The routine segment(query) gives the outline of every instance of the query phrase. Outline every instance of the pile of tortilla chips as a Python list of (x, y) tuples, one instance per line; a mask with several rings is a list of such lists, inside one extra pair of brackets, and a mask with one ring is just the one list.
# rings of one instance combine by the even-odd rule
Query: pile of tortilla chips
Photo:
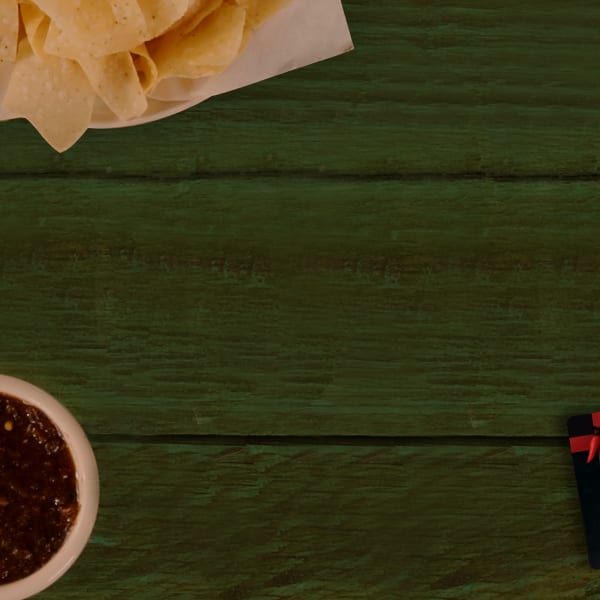
[(95, 99), (100, 98), (119, 120), (126, 121), (140, 116), (147, 110), (147, 97), (159, 82), (170, 77), (194, 78), (209, 77), (226, 69), (242, 51), (254, 29), (286, 0), (0, 0), (0, 63), (14, 63), (2, 107), (13, 115), (28, 119), (55, 149), (62, 151), (74, 144), (90, 125)]

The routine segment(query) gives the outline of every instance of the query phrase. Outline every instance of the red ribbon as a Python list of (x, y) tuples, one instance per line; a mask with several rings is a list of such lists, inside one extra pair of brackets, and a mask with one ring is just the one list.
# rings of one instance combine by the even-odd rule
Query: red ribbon
[(600, 448), (600, 412), (591, 413), (595, 433), (581, 436), (575, 436), (570, 438), (570, 447), (572, 453), (588, 451), (587, 463), (591, 462), (596, 455), (600, 456), (599, 452)]

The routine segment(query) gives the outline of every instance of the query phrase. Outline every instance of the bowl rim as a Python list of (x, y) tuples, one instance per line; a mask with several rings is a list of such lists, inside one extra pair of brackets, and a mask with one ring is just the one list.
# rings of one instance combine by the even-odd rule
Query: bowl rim
[(93, 530), (97, 515), (99, 503), (99, 479), (97, 465), (92, 448), (81, 426), (68, 409), (55, 398), (40, 388), (23, 380), (7, 375), (0, 375), (0, 392), (13, 397), (42, 410), (60, 431), (71, 452), (75, 467), (78, 497), (80, 508), (77, 518), (61, 547), (45, 565), (27, 577), (7, 584), (0, 584), (0, 595), (3, 600), (23, 600), (46, 589), (61, 577), (75, 562), (85, 547)]

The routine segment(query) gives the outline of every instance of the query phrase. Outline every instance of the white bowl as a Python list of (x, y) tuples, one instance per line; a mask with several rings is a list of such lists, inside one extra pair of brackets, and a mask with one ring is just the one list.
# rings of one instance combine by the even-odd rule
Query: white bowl
[(0, 375), (0, 392), (16, 398), (43, 411), (59, 430), (70, 450), (75, 465), (78, 497), (80, 508), (77, 517), (62, 546), (50, 560), (37, 571), (22, 579), (8, 584), (0, 584), (0, 599), (5, 600), (23, 600), (46, 589), (64, 574), (74, 563), (85, 547), (94, 527), (99, 503), (99, 482), (97, 466), (92, 448), (82, 428), (70, 412), (60, 403), (45, 391), (27, 382), (10, 376)]

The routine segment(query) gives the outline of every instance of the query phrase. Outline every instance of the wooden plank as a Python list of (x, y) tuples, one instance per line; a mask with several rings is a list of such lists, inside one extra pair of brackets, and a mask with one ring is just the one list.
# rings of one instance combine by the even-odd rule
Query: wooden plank
[(96, 444), (103, 485), (100, 516), (92, 541), (72, 571), (39, 600), (66, 600), (88, 596), (118, 600), (128, 598), (194, 600), (201, 597), (222, 600), (279, 599), (371, 599), (409, 597), (418, 600), (439, 600), (451, 598), (573, 598), (597, 588), (597, 573), (587, 566), (586, 551), (568, 448), (447, 446), (441, 447), (289, 447), (155, 446)]
[(54, 154), (25, 123), (0, 124), (5, 151), (0, 156), (0, 174), (80, 173), (171, 177), (264, 172), (330, 175), (350, 173), (362, 176), (429, 173), (522, 175), (597, 174), (599, 152), (596, 132), (600, 127), (600, 84), (595, 61), (600, 49), (597, 27), (600, 20), (600, 8), (587, 2), (546, 1), (544, 9), (514, 0), (456, 3), (445, 1), (347, 0), (345, 4), (356, 42), (357, 52), (211, 101), (200, 107), (160, 123), (125, 130), (91, 132), (76, 148), (62, 156)]
[(312, 435), (563, 435), (565, 416), (597, 409), (599, 380), (597, 364), (600, 348), (598, 223), (600, 218), (595, 182), (388, 182), (322, 181), (266, 179), (143, 183), (54, 179), (2, 182), (5, 215), (0, 222), (0, 313), (2, 370), (35, 381), (62, 397), (93, 433), (144, 433)]

